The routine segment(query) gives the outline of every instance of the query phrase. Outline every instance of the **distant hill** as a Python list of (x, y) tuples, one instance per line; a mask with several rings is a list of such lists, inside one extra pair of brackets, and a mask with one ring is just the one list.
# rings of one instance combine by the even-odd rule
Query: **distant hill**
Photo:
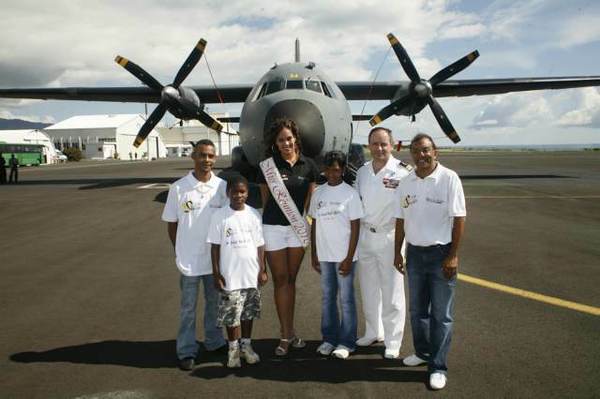
[(41, 129), (51, 125), (52, 124), (37, 122), (33, 122), (24, 120), (16, 119), (4, 119), (0, 118), (0, 130), (35, 129)]

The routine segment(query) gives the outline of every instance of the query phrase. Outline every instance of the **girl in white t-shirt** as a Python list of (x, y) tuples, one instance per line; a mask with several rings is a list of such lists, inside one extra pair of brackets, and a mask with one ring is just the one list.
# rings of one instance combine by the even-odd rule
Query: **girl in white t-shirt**
[[(323, 341), (317, 350), (318, 353), (326, 356), (331, 355), (346, 360), (354, 350), (357, 333), (357, 316), (353, 283), (357, 257), (356, 250), (359, 235), (360, 219), (363, 215), (363, 208), (357, 191), (342, 180), (346, 163), (346, 157), (341, 151), (331, 151), (324, 156), (326, 183), (316, 189), (311, 198), (309, 213), (313, 220), (311, 230), (311, 251), (313, 268), (321, 274), (322, 302), (322, 310), (321, 329)], [(338, 311), (337, 300), (338, 292), (340, 297), (341, 312)]]

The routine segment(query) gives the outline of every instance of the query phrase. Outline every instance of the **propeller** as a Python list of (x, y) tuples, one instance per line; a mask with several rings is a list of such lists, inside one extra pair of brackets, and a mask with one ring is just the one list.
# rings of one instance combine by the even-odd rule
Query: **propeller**
[[(200, 60), (203, 54), (207, 43), (204, 39), (200, 39), (183, 64), (176, 75), (174, 80), (171, 85), (164, 86), (141, 67), (133, 62), (121, 56), (116, 56), (115, 61), (147, 86), (160, 93), (161, 97), (160, 103), (153, 111), (142, 126), (134, 141), (134, 146), (139, 147), (167, 111), (171, 111), (176, 117), (179, 112), (170, 107), (178, 106), (181, 97), (178, 90), (180, 86)], [(204, 107), (200, 106), (194, 112), (194, 117), (206, 126), (220, 132), (223, 128), (221, 124), (202, 109)]]
[(434, 74), (429, 80), (422, 79), (419, 75), (406, 50), (391, 32), (387, 37), (404, 71), (411, 81), (409, 88), (408, 94), (395, 100), (385, 107), (380, 110), (369, 122), (372, 127), (393, 115), (398, 113), (403, 109), (410, 105), (412, 109), (418, 108), (428, 104), (435, 118), (447, 137), (451, 139), (454, 143), (458, 143), (460, 138), (440, 105), (433, 95), (433, 90), (437, 85), (460, 72), (470, 65), (479, 55), (477, 50), (472, 52)]

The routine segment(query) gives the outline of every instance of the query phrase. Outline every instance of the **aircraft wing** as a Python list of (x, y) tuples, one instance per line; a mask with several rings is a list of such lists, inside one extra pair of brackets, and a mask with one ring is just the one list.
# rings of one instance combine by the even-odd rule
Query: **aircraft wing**
[[(477, 95), (490, 95), (521, 91), (575, 88), (594, 86), (600, 86), (600, 76), (576, 76), (572, 77), (549, 77), (527, 78), (484, 79), (464, 80), (448, 80), (438, 84), (433, 90), (433, 96), (438, 97), (457, 97)], [(335, 82), (348, 100), (392, 100), (400, 88), (408, 86), (409, 82), (390, 81), (386, 82)]]
[[(38, 99), (49, 100), (101, 101), (116, 102), (160, 103), (160, 93), (155, 90), (148, 87), (139, 86), (141, 87), (78, 87), (54, 88), (0, 89), (0, 98)], [(218, 90), (210, 86), (190, 86), (196, 93), (202, 103), (220, 103), (221, 101), (225, 103), (243, 103), (253, 87), (253, 85), (228, 85), (217, 88)]]

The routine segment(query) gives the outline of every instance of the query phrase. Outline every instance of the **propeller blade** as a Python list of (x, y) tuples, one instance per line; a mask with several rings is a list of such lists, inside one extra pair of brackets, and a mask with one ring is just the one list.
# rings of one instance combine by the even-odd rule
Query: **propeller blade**
[(404, 48), (393, 34), (389, 33), (387, 37), (404, 70), (407, 75), (411, 80), (413, 82), (420, 82), (421, 79), (417, 71), (408, 54)]
[(395, 101), (383, 108), (375, 115), (371, 118), (369, 122), (371, 126), (374, 126), (393, 115), (399, 110), (405, 106), (411, 99), (411, 95), (407, 95)]
[(433, 87), (465, 69), (467, 67), (479, 56), (479, 51), (475, 50), (459, 60), (437, 72), (429, 81), (432, 86)]
[(142, 68), (136, 64), (129, 60), (120, 56), (115, 57), (115, 62), (116, 62), (136, 77), (143, 83), (152, 88), (160, 92), (163, 88), (162, 84), (154, 78)]
[(179, 86), (185, 79), (197, 64), (201, 58), (204, 52), (207, 43), (205, 39), (200, 39), (184, 63), (181, 67), (176, 76), (172, 85), (173, 87), (178, 88)]
[(197, 115), (197, 119), (206, 126), (218, 132), (222, 132), (223, 126), (218, 121), (213, 118), (207, 113), (201, 110), (200, 110)]
[(460, 137), (459, 137), (451, 123), (448, 119), (446, 115), (441, 106), (434, 97), (430, 95), (427, 99), (427, 101), (434, 116), (438, 122), (440, 126), (444, 132), (454, 143), (458, 143), (460, 141)]
[(149, 134), (151, 131), (161, 119), (164, 115), (167, 110), (167, 106), (161, 102), (154, 110), (140, 129), (140, 130), (133, 143), (134, 147), (139, 147)]

